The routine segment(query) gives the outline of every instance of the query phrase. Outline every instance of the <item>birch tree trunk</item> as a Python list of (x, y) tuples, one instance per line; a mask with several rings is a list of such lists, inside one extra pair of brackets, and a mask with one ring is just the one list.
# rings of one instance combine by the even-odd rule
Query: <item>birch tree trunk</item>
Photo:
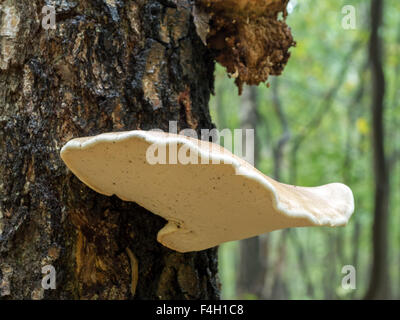
[[(192, 0), (98, 0), (74, 1), (0, 0), (0, 298), (10, 299), (218, 299), (216, 248), (197, 253), (179, 254), (156, 243), (156, 234), (166, 222), (134, 203), (124, 202), (115, 197), (102, 196), (85, 186), (65, 166), (58, 155), (61, 147), (72, 138), (99, 134), (103, 132), (158, 128), (167, 131), (169, 121), (176, 120), (179, 128), (213, 128), (208, 111), (208, 103), (213, 84), (214, 64), (206, 48), (196, 34), (191, 12)], [(56, 272), (56, 290), (44, 290), (42, 286), (42, 266), (53, 265)], [(56, 9), (56, 28), (47, 30), (42, 27), (43, 5), (53, 5)]]

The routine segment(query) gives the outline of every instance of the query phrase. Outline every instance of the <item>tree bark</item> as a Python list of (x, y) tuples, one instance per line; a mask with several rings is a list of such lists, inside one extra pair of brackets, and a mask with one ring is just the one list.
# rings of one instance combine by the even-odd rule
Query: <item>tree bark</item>
[[(57, 7), (56, 29), (44, 30), (41, 25), (43, 1), (9, 0), (0, 4), (0, 262), (0, 296), (5, 299), (217, 299), (219, 295), (216, 249), (184, 254), (177, 253), (162, 246), (156, 241), (157, 233), (164, 225), (166, 221), (135, 204), (98, 194), (81, 183), (65, 166), (59, 156), (60, 149), (71, 138), (94, 135), (106, 132), (158, 128), (168, 131), (168, 122), (176, 119), (179, 128), (213, 128), (208, 109), (209, 96), (213, 89), (214, 64), (208, 51), (197, 35), (191, 14), (192, 0), (128, 0), (44, 1)], [(56, 273), (56, 290), (43, 290), (41, 283), (43, 276), (41, 270), (44, 265), (54, 265)]]

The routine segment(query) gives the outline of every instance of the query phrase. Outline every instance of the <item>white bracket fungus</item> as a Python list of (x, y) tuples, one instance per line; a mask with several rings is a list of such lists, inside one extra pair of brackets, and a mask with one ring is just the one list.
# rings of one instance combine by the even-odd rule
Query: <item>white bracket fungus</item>
[[(150, 211), (168, 220), (167, 225), (159, 231), (157, 239), (162, 245), (180, 252), (199, 251), (215, 246), (227, 241), (243, 239), (279, 229), (310, 226), (341, 226), (347, 223), (354, 210), (354, 201), (352, 191), (345, 185), (337, 183), (316, 187), (298, 187), (280, 183), (263, 174), (246, 162), (218, 145), (180, 135), (150, 131), (130, 131), (132, 132), (107, 133), (92, 137), (80, 138), (69, 141), (62, 149), (61, 156), (64, 162), (79, 179), (96, 191), (107, 196), (116, 195), (123, 200), (135, 202)], [(173, 164), (149, 164), (148, 153), (150, 145), (166, 151), (165, 156), (168, 161), (171, 152), (184, 150), (182, 154), (190, 159), (197, 158), (196, 164), (186, 161), (178, 161)]]

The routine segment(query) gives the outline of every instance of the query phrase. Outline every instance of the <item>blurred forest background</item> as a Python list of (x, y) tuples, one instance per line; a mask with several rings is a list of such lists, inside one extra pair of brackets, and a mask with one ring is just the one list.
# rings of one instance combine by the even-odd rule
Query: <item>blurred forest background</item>
[[(285, 183), (307, 186), (314, 186), (334, 182), (342, 182), (350, 186), (354, 193), (356, 210), (348, 225), (343, 228), (308, 228), (277, 231), (244, 241), (226, 243), (220, 247), (220, 274), (224, 299), (327, 299), (400, 298), (400, 109), (400, 2), (396, 0), (364, 0), (330, 1), (290, 0), (288, 21), (298, 46), (291, 49), (292, 55), (282, 76), (269, 79), (269, 86), (247, 87), (240, 98), (237, 94), (237, 89), (222, 67), (218, 67), (216, 77), (216, 93), (211, 102), (212, 119), (218, 128), (256, 128), (256, 167), (264, 173)], [(356, 8), (356, 28), (348, 31), (342, 27), (342, 7), (350, 4)], [(356, 271), (356, 290), (343, 289), (341, 285), (344, 275), (341, 269), (346, 265), (353, 265)]]

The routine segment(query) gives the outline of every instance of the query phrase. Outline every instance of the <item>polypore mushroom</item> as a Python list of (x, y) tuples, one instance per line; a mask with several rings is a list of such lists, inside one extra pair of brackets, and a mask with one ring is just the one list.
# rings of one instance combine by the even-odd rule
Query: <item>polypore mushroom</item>
[(150, 131), (132, 131), (117, 133), (107, 133), (92, 137), (73, 139), (64, 146), (61, 152), (62, 159), (75, 175), (83, 182), (96, 191), (107, 196), (116, 195), (123, 200), (134, 202), (169, 221), (159, 232), (157, 238), (160, 243), (167, 247), (180, 252), (199, 251), (215, 246), (227, 241), (243, 239), (278, 229), (311, 226), (341, 226), (347, 223), (354, 209), (354, 202), (351, 190), (345, 185), (337, 183), (312, 188), (292, 186), (280, 183), (265, 175), (243, 160), (222, 147), (212, 143), (174, 134)]

